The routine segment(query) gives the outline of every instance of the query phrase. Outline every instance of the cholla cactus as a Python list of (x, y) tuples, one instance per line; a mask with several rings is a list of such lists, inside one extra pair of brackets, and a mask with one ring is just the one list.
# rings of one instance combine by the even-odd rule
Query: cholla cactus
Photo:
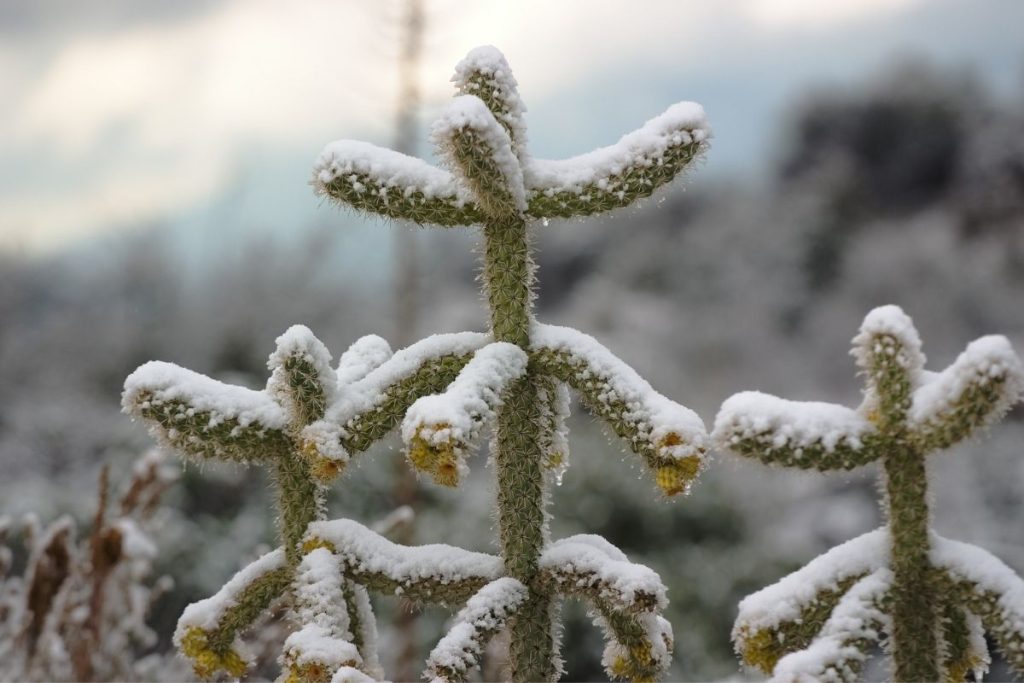
[(846, 470), (880, 460), (882, 465), (886, 526), (835, 548), (774, 585), (743, 600), (732, 636), (743, 660), (782, 681), (856, 680), (867, 654), (880, 640), (891, 653), (896, 681), (962, 681), (970, 671), (982, 676), (989, 662), (983, 631), (989, 631), (1012, 667), (1024, 676), (1024, 582), (1000, 561), (979, 548), (941, 538), (930, 529), (925, 460), (930, 453), (949, 447), (1002, 416), (1022, 396), (1024, 370), (1005, 337), (988, 336), (971, 343), (953, 364), (940, 373), (925, 371), (920, 339), (910, 319), (895, 305), (872, 310), (854, 340), (853, 354), (867, 381), (863, 403), (857, 410), (825, 403), (791, 401), (749, 391), (727, 399), (717, 417), (713, 437), (719, 446), (766, 463), (821, 471)]
[[(511, 676), (517, 680), (552, 680), (561, 672), (554, 618), (559, 595), (588, 599), (610, 642), (604, 660), (611, 676), (639, 680), (653, 679), (669, 666), (672, 630), (657, 612), (666, 605), (665, 588), (651, 569), (631, 563), (603, 539), (585, 536), (549, 542), (546, 524), (546, 489), (568, 464), (565, 420), (571, 387), (644, 460), (667, 496), (685, 492), (701, 468), (706, 448), (705, 428), (695, 413), (668, 400), (592, 338), (573, 330), (541, 325), (532, 317), (533, 275), (528, 224), (532, 219), (589, 215), (628, 205), (666, 184), (701, 155), (709, 137), (702, 110), (693, 103), (677, 104), (613, 146), (565, 161), (541, 161), (527, 156), (522, 104), (508, 66), (498, 50), (481, 47), (458, 65), (455, 79), (460, 93), (432, 132), (447, 170), (357, 141), (330, 143), (317, 162), (313, 181), (318, 193), (356, 209), (421, 223), (483, 226), (485, 291), (490, 307), (490, 333), (437, 334), (392, 355), (384, 341), (372, 336), (358, 341), (332, 370), (328, 352), (306, 328), (294, 327), (281, 337), (270, 361), (271, 377), (264, 392), (232, 387), (166, 363), (145, 364), (125, 382), (124, 410), (147, 421), (159, 440), (193, 458), (217, 458), (268, 466), (277, 481), (281, 546), (240, 572), (216, 596), (189, 607), (180, 620), (176, 641), (201, 675), (242, 674), (247, 665), (237, 637), (277, 596), (290, 596), (298, 628), (287, 641), (281, 660), (288, 680), (339, 681), (381, 676), (375, 655), (373, 621), (365, 589), (402, 594), (414, 600), (464, 606), (450, 632), (430, 655), (426, 676), (442, 680), (465, 680), (494, 633), (509, 628)], [(467, 475), (467, 457), (486, 429), (493, 428), (492, 450), (497, 472), (500, 557), (444, 546), (399, 546), (351, 520), (324, 520), (321, 489), (357, 454), (400, 425), (409, 464), (441, 485), (455, 486)]]
[[(679, 103), (612, 146), (564, 161), (541, 161), (528, 155), (522, 105), (511, 70), (497, 49), (476, 48), (457, 66), (454, 80), (459, 93), (434, 126), (432, 136), (445, 168), (355, 140), (329, 143), (317, 162), (312, 183), (318, 193), (342, 205), (394, 219), (446, 226), (481, 225), (484, 241), (483, 283), (490, 310), (490, 335), (445, 391), (418, 399), (406, 413), (401, 429), (411, 464), (441, 484), (456, 485), (466, 471), (465, 455), (484, 428), (494, 421), (493, 455), (497, 471), (500, 560), (445, 548), (443, 561), (416, 548), (383, 547), (347, 522), (311, 524), (309, 544), (328, 544), (342, 559), (347, 576), (370, 587), (448, 603), (469, 601), (456, 626), (431, 657), (428, 675), (448, 680), (462, 680), (489, 636), (509, 624), (511, 676), (517, 680), (551, 680), (561, 672), (553, 614), (559, 593), (590, 598), (613, 642), (607, 668), (617, 678), (654, 678), (668, 663), (669, 628), (654, 614), (664, 603), (663, 587), (648, 569), (630, 565), (613, 548), (578, 543), (581, 554), (562, 552), (561, 542), (549, 544), (545, 521), (545, 469), (561, 470), (567, 461), (564, 422), (567, 411), (566, 385), (578, 391), (586, 402), (654, 471), (658, 485), (669, 495), (684, 492), (701, 468), (705, 447), (704, 427), (697, 415), (665, 398), (592, 338), (572, 330), (537, 324), (532, 315), (534, 266), (530, 254), (530, 220), (591, 215), (628, 205), (655, 192), (701, 155), (709, 134), (699, 105)], [(302, 433), (320, 457), (343, 460), (369, 406), (344, 398)]]

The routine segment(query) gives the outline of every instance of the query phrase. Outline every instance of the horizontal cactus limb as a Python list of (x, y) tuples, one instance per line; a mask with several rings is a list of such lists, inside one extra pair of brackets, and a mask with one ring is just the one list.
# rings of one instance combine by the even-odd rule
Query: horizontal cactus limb
[(551, 376), (568, 385), (580, 394), (589, 408), (606, 422), (615, 434), (624, 440), (633, 451), (641, 456), (654, 472), (659, 486), (668, 496), (684, 492), (703, 466), (708, 443), (703, 423), (693, 411), (673, 402), (657, 392), (636, 372), (590, 336), (569, 328), (537, 324), (533, 329), (530, 362), (539, 374)]
[(352, 454), (364, 451), (399, 425), (410, 406), (420, 397), (441, 392), (454, 380), (476, 351), (490, 342), (490, 336), (479, 333), (466, 332), (434, 335), (397, 352), (340, 392), (338, 400), (329, 407), (323, 419), (306, 426), (299, 434), (302, 454), (311, 460), (315, 472), (317, 463), (336, 463), (336, 473), (342, 470)]
[(327, 144), (314, 166), (312, 184), (316, 193), (338, 204), (363, 212), (415, 223), (451, 226), (479, 224), (484, 217), (469, 193), (458, 184), (450, 173), (416, 158), (360, 141), (340, 140)]
[(468, 600), (465, 606), (456, 617), (453, 625), (429, 655), (426, 670), (423, 677), (428, 680), (452, 683), (465, 681), (473, 670), (479, 665), (482, 654), (491, 638), (504, 628), (508, 619), (516, 613), (520, 605), (527, 599), (528, 589), (519, 581), (510, 577), (502, 577), (487, 584)]
[(259, 558), (238, 572), (215, 595), (188, 606), (180, 617), (174, 636), (174, 644), (192, 663), (196, 673), (201, 678), (211, 678), (221, 670), (235, 677), (242, 676), (248, 665), (247, 656), (242, 647), (239, 634), (249, 627), (275, 600), (287, 592), (293, 574), (287, 563), (284, 551), (279, 548)]
[(957, 596), (960, 604), (981, 618), (986, 631), (993, 637), (1001, 653), (1018, 676), (1024, 677), (1024, 581), (999, 559), (982, 549), (972, 545), (946, 539), (932, 534), (931, 557), (933, 565), (942, 571), (946, 589)]
[(502, 396), (508, 385), (526, 373), (527, 354), (517, 346), (500, 341), (485, 346), (477, 352), (443, 393), (421, 397), (409, 408), (403, 421), (402, 436), (410, 463), (418, 470), (430, 474), (439, 485), (454, 486), (468, 473), (464, 458), (483, 427), (495, 419), (495, 412), (503, 402)]
[(354, 521), (342, 519), (312, 522), (309, 526), (303, 546), (307, 552), (318, 547), (326, 547), (340, 559), (342, 570), (348, 579), (380, 593), (401, 595), (415, 601), (452, 605), (463, 603), (486, 584), (500, 577), (504, 571), (501, 558), (441, 544), (410, 546), (395, 544)]
[(776, 583), (750, 595), (740, 602), (732, 636), (736, 651), (745, 664), (770, 674), (783, 656), (808, 646), (818, 636), (836, 605), (857, 581), (887, 565), (889, 536), (884, 527), (853, 539), (830, 550)]
[(125, 413), (144, 420), (155, 438), (163, 444), (189, 456), (227, 459), (247, 463), (276, 457), (288, 451), (291, 442), (286, 435), (287, 417), (286, 411), (264, 392), (228, 385), (170, 363), (153, 361), (142, 365), (126, 379), (122, 396), (122, 408)]
[(672, 106), (637, 130), (624, 136), (616, 144), (565, 160), (531, 160), (524, 169), (528, 194), (528, 214), (536, 218), (563, 218), (595, 214), (624, 207), (649, 196), (672, 180), (702, 157), (710, 142), (710, 130), (701, 106), (691, 102), (682, 102)]
[(545, 581), (552, 586), (555, 592), (602, 603), (624, 612), (637, 612), (661, 609), (667, 606), (666, 589), (657, 573), (646, 566), (632, 563), (621, 551), (600, 536), (583, 534), (569, 537), (551, 543), (544, 549), (539, 562)]
[(757, 392), (746, 391), (735, 395), (725, 401), (716, 417), (711, 439), (721, 448), (769, 464), (824, 471), (853, 469), (873, 461), (879, 456), (875, 427), (856, 411), (839, 405), (820, 402), (792, 401)]
[(890, 620), (886, 612), (886, 603), (892, 580), (892, 573), (887, 569), (879, 569), (857, 581), (839, 601), (816, 639), (807, 648), (793, 652), (780, 659), (774, 668), (772, 681), (780, 682), (841, 681), (851, 683), (857, 682), (864, 664), (873, 649), (891, 629)]
[(1001, 336), (987, 336), (972, 342), (953, 363), (940, 373), (923, 373), (918, 386), (913, 393), (908, 419), (914, 434), (922, 449), (928, 451), (946, 448), (967, 437), (977, 429), (985, 427), (1001, 417), (1020, 399), (1024, 388), (1024, 368), (1006, 338)]

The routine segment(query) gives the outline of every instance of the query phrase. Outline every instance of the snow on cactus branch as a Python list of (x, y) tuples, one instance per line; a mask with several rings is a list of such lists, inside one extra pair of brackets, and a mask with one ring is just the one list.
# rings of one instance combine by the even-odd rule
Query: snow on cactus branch
[(387, 341), (381, 337), (371, 334), (360, 338), (349, 347), (340, 357), (336, 371), (336, 381), (341, 386), (347, 386), (360, 380), (392, 357), (394, 353)]
[(570, 328), (547, 325), (535, 325), (532, 336), (531, 361), (539, 370), (556, 378), (579, 392), (588, 406), (655, 471), (657, 484), (667, 496), (686, 491), (703, 466), (708, 442), (703, 423), (694, 412), (668, 399), (654, 390), (647, 381), (593, 338)]
[(526, 599), (528, 590), (522, 583), (513, 578), (503, 577), (487, 584), (468, 600), (465, 606), (456, 617), (453, 625), (429, 655), (426, 670), (423, 677), (428, 680), (449, 683), (466, 681), (469, 673), (479, 665), (480, 658), (489, 640), (505, 627), (506, 622)]
[(482, 46), (472, 50), (455, 66), (455, 73), (452, 79), (458, 91), (464, 95), (473, 95), (481, 99), (496, 119), (504, 128), (512, 143), (513, 151), (521, 163), (525, 163), (528, 157), (526, 150), (527, 135), (524, 114), (526, 109), (518, 93), (516, 80), (503, 54), (493, 46)]
[[(884, 306), (869, 313), (853, 341), (853, 354), (867, 379), (862, 405), (855, 410), (830, 404), (793, 402), (747, 391), (727, 400), (719, 412), (712, 437), (720, 447), (765, 462), (824, 471), (880, 461), (884, 471), (886, 527), (832, 550), (795, 573), (742, 602), (733, 637), (742, 660), (784, 680), (851, 680), (857, 677), (866, 649), (886, 624), (897, 680), (962, 680), (964, 672), (987, 667), (987, 654), (979, 644), (978, 621), (995, 637), (1015, 670), (1024, 676), (1024, 659), (1018, 655), (1024, 642), (1024, 583), (1003, 565), (976, 548), (939, 539), (929, 529), (926, 460), (930, 453), (958, 442), (997, 419), (1022, 397), (1024, 368), (1004, 337), (985, 337), (972, 343), (949, 368), (939, 373), (925, 371), (921, 340), (909, 317), (895, 306)], [(863, 587), (882, 571), (888, 572), (885, 593)]]
[(502, 393), (509, 384), (523, 375), (526, 369), (527, 355), (523, 350), (512, 344), (498, 342), (486, 346), (475, 354), (444, 393), (421, 397), (407, 411), (402, 427), (402, 437), (408, 449), (408, 458), (415, 468), (431, 475), (438, 484), (453, 486), (469, 472), (465, 462), (465, 452), (477, 437), (483, 426), (495, 417), (495, 410), (502, 405)]

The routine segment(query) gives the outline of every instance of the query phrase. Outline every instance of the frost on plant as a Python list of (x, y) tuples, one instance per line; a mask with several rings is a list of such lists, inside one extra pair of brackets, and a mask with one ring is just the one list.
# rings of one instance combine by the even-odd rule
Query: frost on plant
[[(361, 339), (331, 368), (329, 352), (303, 327), (283, 334), (270, 361), (271, 377), (264, 392), (231, 387), (163, 362), (144, 365), (125, 382), (124, 408), (149, 423), (158, 439), (189, 457), (225, 459), (268, 467), (277, 479), (281, 547), (245, 568), (216, 595), (186, 609), (175, 639), (202, 675), (243, 673), (247, 661), (236, 637), (279, 595), (291, 599), (296, 628), (281, 659), (288, 677), (298, 680), (349, 680), (379, 676), (373, 644), (373, 623), (365, 588), (463, 608), (450, 632), (430, 655), (426, 677), (462, 681), (473, 671), (488, 640), (501, 629), (510, 630), (510, 673), (515, 680), (552, 680), (561, 673), (554, 613), (563, 595), (588, 600), (609, 641), (604, 663), (613, 677), (647, 681), (666, 671), (671, 656), (672, 630), (658, 613), (666, 604), (663, 585), (650, 569), (634, 564), (602, 538), (580, 537), (551, 542), (546, 525), (546, 488), (563, 474), (569, 459), (566, 428), (570, 388), (644, 461), (666, 496), (685, 492), (703, 465), (707, 436), (698, 415), (664, 397), (595, 340), (577, 331), (539, 324), (532, 315), (534, 267), (530, 252), (530, 223), (540, 219), (587, 216), (623, 207), (653, 194), (702, 156), (710, 134), (700, 105), (680, 102), (611, 146), (560, 162), (535, 159), (527, 151), (524, 109), (505, 58), (492, 47), (474, 49), (455, 69), (458, 94), (431, 131), (443, 167), (354, 140), (329, 143), (315, 164), (312, 182), (317, 193), (340, 205), (394, 219), (446, 226), (480, 226), (483, 238), (483, 283), (490, 311), (489, 332), (436, 335), (395, 353), (378, 336)], [(468, 471), (467, 458), (486, 432), (490, 432), (497, 477), (500, 555), (485, 555), (447, 546), (401, 547), (353, 521), (324, 519), (321, 490), (359, 453), (399, 426), (410, 465), (442, 486), (458, 486)]]
[(845, 470), (880, 460), (883, 471), (885, 526), (835, 548), (776, 584), (750, 596), (741, 603), (732, 638), (743, 661), (783, 681), (856, 680), (871, 649), (881, 642), (892, 655), (895, 679), (903, 681), (961, 681), (970, 673), (983, 674), (989, 662), (984, 633), (990, 634), (1015, 672), (1024, 676), (1024, 582), (1004, 564), (981, 549), (939, 537), (929, 527), (926, 456), (962, 440), (1001, 417), (1020, 398), (1024, 387), (1024, 370), (1005, 337), (991, 335), (972, 342), (950, 367), (938, 373), (925, 370), (920, 338), (909, 317), (894, 305), (871, 310), (853, 341), (853, 354), (866, 380), (863, 403), (855, 410), (833, 404), (790, 401), (754, 392), (740, 393), (725, 401), (716, 419), (713, 438), (720, 447), (767, 463), (822, 471)]

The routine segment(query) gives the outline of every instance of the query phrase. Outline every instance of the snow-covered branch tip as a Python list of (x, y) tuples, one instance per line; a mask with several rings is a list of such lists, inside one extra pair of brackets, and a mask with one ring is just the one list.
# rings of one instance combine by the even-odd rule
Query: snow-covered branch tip
[[(883, 627), (888, 635), (897, 680), (962, 680), (967, 671), (985, 669), (989, 660), (978, 631), (980, 624), (994, 636), (1018, 674), (1024, 675), (1024, 659), (1016, 655), (1024, 644), (1024, 584), (1003, 565), (973, 547), (941, 540), (930, 531), (926, 465), (928, 454), (958, 442), (999, 418), (1022, 397), (1024, 369), (1005, 338), (993, 336), (973, 341), (954, 363), (940, 373), (927, 372), (920, 338), (909, 317), (893, 305), (871, 311), (853, 341), (853, 354), (867, 378), (863, 402), (856, 410), (832, 404), (789, 401), (749, 391), (726, 400), (718, 414), (712, 438), (721, 448), (771, 464), (819, 470), (848, 469), (879, 460), (884, 469), (886, 527), (832, 550), (795, 573), (742, 602), (733, 637), (742, 660), (782, 680), (855, 679), (870, 647)], [(972, 579), (964, 579), (973, 563), (985, 568)], [(961, 573), (959, 578), (949, 575), (954, 565)]]
[(465, 461), (466, 452), (483, 427), (495, 417), (495, 411), (502, 403), (502, 394), (509, 384), (523, 375), (526, 369), (527, 355), (523, 350), (512, 344), (498, 342), (486, 346), (477, 352), (443, 393), (421, 397), (407, 411), (402, 427), (402, 437), (407, 447), (408, 459), (416, 469), (431, 475), (437, 483), (447, 486), (455, 486), (468, 471)]

